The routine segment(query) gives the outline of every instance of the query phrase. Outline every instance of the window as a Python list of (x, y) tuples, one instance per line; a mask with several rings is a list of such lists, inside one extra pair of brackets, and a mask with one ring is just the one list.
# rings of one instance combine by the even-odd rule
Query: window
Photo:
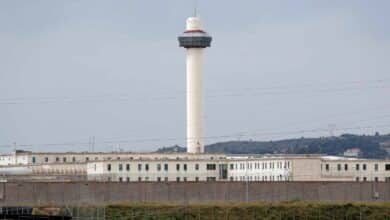
[(216, 170), (216, 164), (207, 164), (207, 167), (206, 165), (207, 170)]
[(176, 164), (176, 170), (179, 171), (180, 169), (180, 164)]
[(348, 164), (344, 164), (344, 170), (347, 171), (348, 169)]
[(161, 177), (157, 177), (157, 181), (160, 182), (161, 182)]
[(195, 164), (195, 170), (199, 170), (199, 164)]
[(142, 177), (138, 177), (138, 181), (141, 182), (142, 181)]
[(121, 164), (119, 164), (118, 169), (119, 167), (119, 171), (123, 171), (123, 165)]
[(127, 177), (126, 180), (128, 182), (130, 182), (130, 177)]
[(119, 182), (122, 182), (123, 180), (123, 178), (121, 177), (119, 177)]
[(111, 164), (107, 164), (107, 171), (111, 171)]
[(176, 180), (176, 182), (180, 182), (180, 177), (177, 177)]
[(141, 171), (142, 169), (142, 164), (138, 164), (138, 171)]
[(168, 182), (168, 177), (164, 177), (164, 181), (167, 182)]
[(216, 181), (216, 177), (208, 177), (207, 176), (206, 181), (211, 181), (209, 182), (213, 181)]
[(329, 171), (329, 164), (325, 164), (325, 170), (328, 171)]
[(130, 164), (126, 164), (126, 171), (130, 171)]
[(157, 171), (161, 171), (161, 164), (157, 164)]
[(365, 170), (367, 169), (367, 165), (365, 164), (364, 163), (362, 167), (364, 171)]
[(67, 158), (65, 157), (63, 157), (63, 161), (64, 163), (67, 162)]
[(378, 182), (379, 181), (378, 177), (376, 177), (374, 178), (375, 182)]
[(385, 170), (388, 171), (390, 170), (390, 164), (385, 164)]
[(367, 181), (367, 177), (363, 177), (363, 181)]
[(184, 171), (187, 171), (187, 164), (184, 164), (183, 167)]
[(340, 171), (341, 169), (341, 164), (337, 164), (337, 170)]
[(378, 164), (374, 164), (374, 167), (375, 171), (378, 171)]
[(145, 170), (148, 171), (149, 171), (149, 164), (145, 164)]
[(198, 182), (199, 181), (199, 177), (195, 177), (195, 181)]
[(234, 164), (230, 164), (230, 170), (234, 170)]
[(59, 160), (59, 157), (56, 157), (56, 162), (59, 162), (60, 158)]
[(164, 170), (167, 171), (168, 171), (168, 164), (164, 164)]
[(356, 169), (357, 171), (360, 170), (360, 164), (356, 164)]
[(49, 162), (49, 158), (47, 157), (45, 157), (45, 161), (46, 163)]
[(183, 181), (186, 182), (187, 182), (187, 177), (183, 177)]
[(358, 177), (356, 177), (356, 182), (359, 182), (360, 180), (360, 178)]
[(36, 156), (32, 157), (32, 163), (36, 163), (36, 157), (34, 157)]
[(87, 157), (86, 156), (85, 161), (89, 161), (89, 157)]

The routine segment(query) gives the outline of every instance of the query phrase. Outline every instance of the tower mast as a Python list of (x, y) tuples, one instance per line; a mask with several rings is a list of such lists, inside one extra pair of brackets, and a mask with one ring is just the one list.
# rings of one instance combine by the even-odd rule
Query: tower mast
[(195, 17), (189, 17), (186, 22), (186, 29), (184, 33), (178, 37), (180, 47), (186, 48), (187, 56), (186, 54), (187, 90), (187, 153), (204, 153), (203, 126), (203, 53), (204, 49), (211, 46), (212, 37), (207, 34), (203, 29), (200, 19), (196, 15), (196, 6), (195, 9)]

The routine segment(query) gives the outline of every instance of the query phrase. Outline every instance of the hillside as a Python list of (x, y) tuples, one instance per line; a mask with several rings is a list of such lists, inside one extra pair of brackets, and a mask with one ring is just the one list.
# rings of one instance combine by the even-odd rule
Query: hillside
[[(389, 156), (385, 149), (390, 147), (390, 134), (384, 135), (379, 135), (378, 133), (372, 136), (368, 135), (360, 135), (346, 134), (336, 137), (305, 138), (280, 140), (274, 141), (233, 141), (217, 143), (205, 146), (205, 151), (209, 153), (243, 154), (270, 154), (274, 153), (279, 154), (317, 154), (342, 155), (345, 150), (352, 148), (359, 148), (362, 152), (361, 157), (368, 158), (385, 158)], [(174, 146), (172, 147), (166, 147), (158, 149), (157, 152), (161, 153), (174, 152), (186, 152), (185, 148), (178, 146)]]

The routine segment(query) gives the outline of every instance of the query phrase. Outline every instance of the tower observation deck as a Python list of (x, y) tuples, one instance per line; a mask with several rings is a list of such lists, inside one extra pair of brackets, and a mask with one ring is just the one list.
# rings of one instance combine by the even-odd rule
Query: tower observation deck
[(189, 48), (203, 48), (210, 47), (211, 45), (212, 37), (202, 30), (202, 28), (200, 20), (198, 17), (191, 17), (187, 19), (187, 26), (186, 30), (183, 34), (178, 37), (180, 47)]

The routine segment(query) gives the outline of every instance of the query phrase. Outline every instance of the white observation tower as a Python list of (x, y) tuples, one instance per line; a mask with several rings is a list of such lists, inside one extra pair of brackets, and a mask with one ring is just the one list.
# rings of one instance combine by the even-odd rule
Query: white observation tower
[(185, 47), (187, 52), (186, 63), (187, 98), (187, 153), (204, 153), (203, 126), (203, 49), (211, 46), (212, 37), (207, 34), (203, 29), (200, 19), (197, 17), (189, 17), (186, 22), (186, 31), (178, 37), (180, 47)]

